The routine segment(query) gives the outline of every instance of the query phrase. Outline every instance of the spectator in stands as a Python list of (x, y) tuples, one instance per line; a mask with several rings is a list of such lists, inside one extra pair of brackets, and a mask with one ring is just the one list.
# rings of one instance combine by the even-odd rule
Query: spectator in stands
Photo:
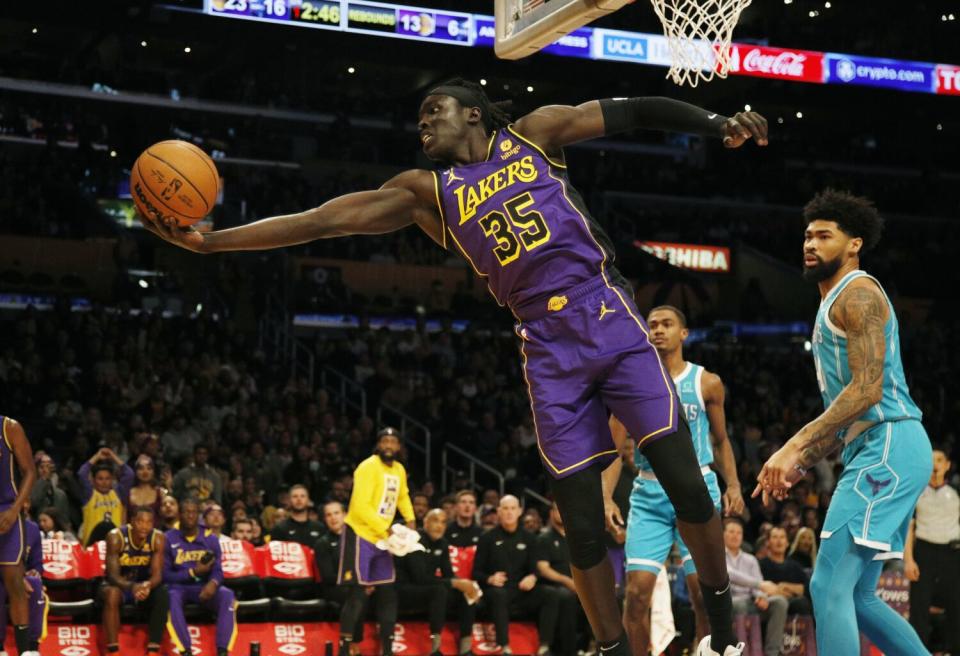
[(209, 498), (220, 504), (222, 497), (222, 483), (221, 478), (217, 471), (208, 464), (209, 458), (209, 447), (205, 444), (200, 443), (193, 447), (193, 464), (179, 471), (175, 476), (173, 482), (173, 493), (176, 498), (182, 499), (188, 496), (195, 498), (199, 501), (203, 501)]
[(804, 527), (809, 528), (813, 531), (815, 536), (819, 535), (820, 525), (820, 516), (817, 507), (807, 507), (803, 508), (802, 521)]
[(422, 529), (424, 524), (424, 520), (430, 509), (430, 499), (428, 495), (422, 492), (416, 492), (411, 496), (416, 523), (418, 529)]
[(440, 502), (440, 507), (445, 513), (449, 520), (452, 522), (456, 515), (456, 509), (457, 501), (456, 496), (451, 494), (443, 497)]
[(409, 528), (415, 528), (415, 519), (409, 493), (406, 470), (398, 460), (401, 450), (400, 434), (395, 428), (387, 427), (379, 431), (374, 454), (359, 464), (353, 476), (356, 487), (364, 492), (352, 495), (345, 523), (337, 583), (351, 588), (340, 613), (340, 656), (348, 656), (354, 637), (354, 630), (362, 614), (366, 594), (364, 586), (376, 586), (378, 622), (380, 626), (380, 643), (383, 656), (392, 656), (392, 637), (397, 615), (396, 591), (392, 584), (395, 576), (393, 557), (389, 551), (376, 549), (376, 542), (388, 538), (394, 515), (399, 511)]
[(947, 483), (946, 476), (952, 464), (943, 447), (933, 449), (933, 469), (929, 483), (919, 498), (904, 550), (905, 574), (910, 581), (910, 621), (926, 646), (930, 647), (930, 606), (935, 596), (940, 598), (945, 612), (944, 622), (946, 651), (960, 655), (960, 497), (955, 489)]
[[(82, 543), (86, 546), (105, 538), (109, 531), (124, 523), (126, 502), (135, 475), (130, 467), (109, 448), (103, 447), (81, 466), (78, 475), (83, 491), (83, 519), (80, 536)], [(119, 482), (115, 475), (115, 466), (120, 466)]]
[(800, 527), (789, 549), (788, 557), (801, 565), (807, 573), (811, 572), (816, 561), (817, 553), (817, 548), (816, 537), (812, 529), (805, 527)]
[(154, 459), (149, 456), (142, 454), (135, 460), (135, 482), (130, 490), (128, 498), (128, 509), (139, 506), (149, 506), (154, 509), (155, 514), (159, 512), (163, 497), (167, 492), (157, 481)]
[(276, 524), (270, 533), (271, 540), (296, 542), (304, 546), (313, 547), (324, 531), (324, 526), (320, 522), (309, 519), (309, 510), (312, 504), (308, 490), (303, 484), (297, 484), (290, 488), (288, 514), (287, 518)]
[(765, 624), (764, 656), (779, 656), (781, 648), (789, 603), (786, 597), (780, 594), (777, 584), (764, 579), (757, 558), (741, 549), (743, 542), (743, 522), (738, 518), (725, 518), (724, 523), (724, 538), (727, 567), (730, 581), (734, 616), (745, 614), (758, 614)]
[[(353, 586), (337, 585), (338, 572), (340, 553), (340, 543), (344, 527), (345, 510), (342, 503), (334, 500), (323, 504), (324, 522), (326, 530), (313, 546), (317, 570), (320, 576), (320, 597), (335, 604), (337, 610), (341, 610)], [(362, 613), (353, 632), (354, 643), (350, 646), (358, 645), (362, 641), (363, 629), (363, 618)]]
[(551, 507), (548, 519), (548, 527), (536, 537), (537, 571), (543, 585), (552, 587), (559, 600), (558, 633), (552, 652), (562, 656), (569, 656), (576, 653), (577, 634), (581, 616), (579, 601), (570, 568), (569, 551), (565, 536), (565, 530), (556, 502)]
[(473, 581), (455, 577), (450, 560), (449, 546), (444, 536), (448, 520), (441, 509), (433, 509), (428, 512), (424, 522), (424, 529), (420, 531), (421, 542), (426, 551), (415, 551), (397, 560), (397, 594), (400, 607), (404, 614), (426, 612), (428, 616), (431, 642), (431, 654), (436, 655), (440, 654), (440, 639), (448, 607), (453, 605), (453, 597), (460, 597), (457, 607), (460, 624), (460, 654), (467, 654), (472, 646), (473, 604), (466, 601), (477, 602), (481, 590)]
[(543, 529), (543, 518), (539, 511), (536, 508), (530, 507), (524, 513), (522, 520), (522, 525), (525, 530), (537, 536)]
[(165, 494), (161, 501), (160, 510), (158, 518), (158, 529), (164, 531), (176, 528), (179, 528), (179, 523), (180, 509), (178, 499), (171, 494)]
[(347, 591), (346, 587), (336, 587), (336, 582), (340, 548), (340, 540), (343, 531), (345, 514), (343, 505), (338, 501), (329, 501), (323, 505), (325, 531), (313, 546), (317, 566), (317, 570), (320, 574), (321, 582), (324, 592), (323, 597), (327, 598), (328, 592), (335, 596), (344, 596)]
[(798, 563), (786, 558), (786, 553), (788, 545), (786, 529), (777, 525), (771, 529), (767, 544), (767, 556), (759, 560), (764, 579), (774, 582), (778, 587), (778, 593), (788, 599), (790, 613), (807, 615), (811, 614), (812, 607), (809, 598), (809, 578)]
[(191, 639), (184, 613), (184, 603), (198, 603), (212, 611), (216, 617), (216, 644), (218, 656), (227, 656), (237, 628), (234, 592), (223, 586), (223, 577), (219, 539), (211, 535), (205, 535), (199, 526), (199, 504), (196, 499), (186, 498), (180, 504), (180, 528), (167, 531), (163, 579), (169, 589), (170, 607), (169, 611), (170, 635), (175, 647), (183, 654), (191, 654)]
[(43, 539), (56, 539), (68, 542), (75, 543), (79, 542), (75, 534), (64, 526), (59, 517), (59, 513), (55, 507), (49, 507), (40, 511), (37, 515), (37, 522), (42, 534)]
[(164, 534), (155, 528), (155, 514), (151, 507), (143, 506), (130, 509), (130, 522), (110, 532), (107, 537), (106, 562), (106, 581), (102, 589), (104, 605), (103, 614), (103, 624), (108, 654), (119, 654), (118, 634), (120, 623), (121, 604), (142, 604), (146, 608), (148, 620), (148, 654), (158, 654), (168, 617), (169, 607), (168, 588), (162, 584), (164, 565), (163, 560), (166, 546)]
[(536, 557), (536, 538), (519, 526), (522, 510), (518, 499), (512, 495), (505, 495), (499, 502), (497, 526), (482, 536), (479, 542), (473, 572), (474, 578), (484, 586), (485, 598), (495, 625), (497, 645), (503, 650), (509, 647), (508, 632), (510, 618), (536, 613), (540, 644), (538, 655), (546, 654), (555, 637), (558, 615), (559, 598), (551, 588), (538, 584)]
[(250, 519), (243, 518), (233, 522), (233, 528), (231, 534), (231, 538), (252, 543), (253, 531), (253, 525)]
[(275, 526), (282, 522), (286, 517), (286, 513), (284, 509), (273, 506), (266, 506), (260, 516), (260, 521), (265, 541), (272, 540), (272, 532)]
[(481, 508), (481, 529), (483, 533), (487, 533), (498, 526), (499, 518), (499, 514), (497, 508), (487, 507)]
[(259, 520), (255, 517), (250, 517), (249, 520), (251, 524), (251, 543), (255, 546), (263, 546), (265, 543), (263, 528)]
[(54, 508), (61, 522), (69, 523), (71, 509), (69, 503), (66, 492), (59, 487), (55, 463), (50, 455), (42, 451), (38, 451), (35, 456), (37, 467), (37, 480), (31, 492), (30, 503), (35, 512), (48, 508)]
[(222, 507), (215, 503), (208, 506), (204, 511), (203, 515), (206, 532), (219, 538), (222, 534), (226, 521), (225, 515)]
[(454, 520), (447, 525), (447, 537), (450, 544), (456, 547), (476, 547), (483, 532), (476, 520), (477, 509), (476, 494), (471, 490), (463, 489), (456, 493), (456, 503)]

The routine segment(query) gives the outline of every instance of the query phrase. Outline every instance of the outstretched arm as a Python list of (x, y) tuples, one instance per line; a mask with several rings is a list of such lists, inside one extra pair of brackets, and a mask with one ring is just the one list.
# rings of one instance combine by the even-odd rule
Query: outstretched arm
[(767, 145), (767, 120), (755, 112), (741, 112), (730, 118), (675, 99), (660, 97), (597, 99), (575, 106), (550, 105), (542, 107), (519, 119), (514, 126), (518, 132), (539, 145), (548, 153), (556, 154), (563, 146), (586, 140), (636, 129), (645, 129), (696, 134), (721, 138), (728, 147), (738, 147), (751, 137), (760, 145)]
[(416, 223), (438, 242), (442, 240), (440, 225), (434, 198), (433, 174), (424, 170), (410, 170), (395, 176), (378, 190), (352, 193), (335, 198), (314, 209), (294, 214), (271, 217), (242, 226), (204, 234), (192, 229), (183, 229), (173, 225), (158, 224), (142, 216), (141, 221), (146, 228), (169, 242), (198, 253), (270, 249), (302, 244), (319, 239), (361, 234), (372, 235), (392, 232)]
[(889, 311), (886, 299), (876, 284), (868, 280), (857, 280), (841, 293), (831, 309), (829, 319), (847, 335), (848, 364), (851, 374), (851, 381), (820, 416), (806, 425), (769, 459), (758, 476), (758, 485), (754, 492), (754, 497), (763, 489), (766, 498), (767, 485), (771, 491), (784, 491), (799, 479), (805, 470), (839, 447), (842, 442), (837, 437), (838, 432), (848, 427), (882, 399), (883, 373), (886, 345), (884, 333)]

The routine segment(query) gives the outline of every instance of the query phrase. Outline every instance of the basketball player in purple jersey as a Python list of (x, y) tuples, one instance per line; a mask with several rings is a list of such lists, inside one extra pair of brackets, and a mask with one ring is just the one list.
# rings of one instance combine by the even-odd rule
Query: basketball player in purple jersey
[[(10, 618), (14, 625), (15, 640), (18, 653), (22, 656), (40, 656), (36, 645), (31, 638), (29, 628), (28, 596), (25, 584), (24, 560), (26, 544), (24, 521), (21, 512), (30, 495), (36, 476), (36, 472), (32, 450), (21, 425), (13, 419), (0, 415), (0, 429), (2, 433), (0, 444), (0, 572), (7, 595)], [(19, 469), (21, 478), (19, 487), (14, 479), (14, 461)]]
[(418, 123), (423, 152), (439, 165), (437, 171), (410, 170), (397, 175), (378, 190), (342, 195), (315, 209), (206, 234), (142, 218), (145, 226), (162, 238), (199, 253), (276, 248), (339, 236), (388, 233), (416, 224), (442, 247), (459, 250), (488, 285), (496, 301), (514, 312), (541, 458), (552, 479), (552, 490), (567, 529), (573, 576), (583, 607), (604, 654), (630, 654), (614, 593), (614, 573), (606, 558), (601, 472), (618, 454), (607, 424), (608, 413), (615, 414), (635, 437), (675, 507), (680, 531), (696, 564), (713, 633), (700, 650), (701, 656), (735, 656), (741, 653), (732, 634), (730, 601), (720, 521), (702, 478), (686, 422), (680, 414), (675, 390), (648, 338), (647, 330), (624, 279), (613, 266), (613, 251), (608, 237), (589, 215), (579, 194), (569, 184), (562, 147), (576, 142), (640, 128), (691, 133), (721, 138), (727, 147), (736, 148), (752, 138), (760, 145), (767, 144), (767, 122), (751, 111), (730, 118), (669, 98), (626, 98), (591, 101), (578, 106), (545, 106), (513, 122), (475, 83), (455, 79), (429, 91), (421, 104)]

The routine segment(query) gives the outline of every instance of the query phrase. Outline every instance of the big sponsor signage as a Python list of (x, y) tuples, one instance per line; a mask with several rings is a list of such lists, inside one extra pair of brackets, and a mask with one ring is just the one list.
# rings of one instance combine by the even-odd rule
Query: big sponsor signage
[(826, 53), (827, 70), (827, 81), (834, 84), (850, 84), (889, 88), (898, 90), (930, 93), (934, 92), (935, 64), (865, 57), (832, 53)]
[(647, 241), (638, 241), (633, 244), (642, 250), (677, 267), (705, 272), (726, 273), (730, 272), (730, 249), (726, 247), (707, 245), (701, 245)]
[(730, 47), (730, 73), (736, 75), (760, 77), (821, 84), (824, 82), (824, 53), (812, 51), (733, 43)]
[(942, 65), (936, 66), (936, 93), (948, 95), (960, 95), (960, 66)]

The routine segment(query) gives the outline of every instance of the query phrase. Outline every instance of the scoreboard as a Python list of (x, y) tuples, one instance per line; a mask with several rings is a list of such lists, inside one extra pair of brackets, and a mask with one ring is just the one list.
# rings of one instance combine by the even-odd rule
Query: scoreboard
[(470, 46), (474, 44), (474, 26), (472, 14), (358, 0), (206, 0), (205, 12), (214, 15), (340, 31), (388, 36), (439, 43)]

